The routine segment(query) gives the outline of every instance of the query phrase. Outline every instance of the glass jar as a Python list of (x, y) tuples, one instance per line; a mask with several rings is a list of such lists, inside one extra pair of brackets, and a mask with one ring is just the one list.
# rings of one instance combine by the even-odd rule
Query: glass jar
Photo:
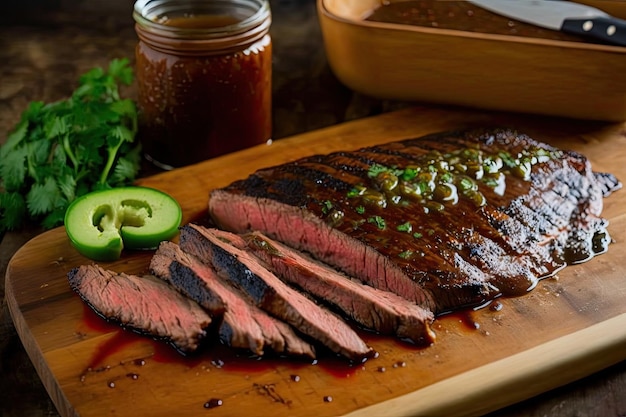
[(139, 40), (136, 50), (136, 75), (138, 86), (139, 136), (146, 158), (162, 168), (169, 169), (186, 165), (266, 142), (271, 140), (271, 113), (272, 43), (269, 33), (271, 14), (268, 0), (139, 0), (135, 3), (133, 15)]

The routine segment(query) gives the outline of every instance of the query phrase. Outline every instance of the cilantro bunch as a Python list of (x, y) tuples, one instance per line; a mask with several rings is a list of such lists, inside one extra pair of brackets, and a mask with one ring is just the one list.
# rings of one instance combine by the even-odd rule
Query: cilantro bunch
[(107, 70), (95, 68), (80, 76), (79, 85), (69, 99), (47, 104), (39, 101), (30, 103), (4, 144), (0, 148), (0, 233), (20, 227), (28, 219), (40, 222), (43, 227), (50, 228), (62, 224), (66, 209), (75, 198), (90, 191), (128, 185), (134, 181), (140, 166), (139, 146), (134, 144), (137, 128), (137, 111), (134, 101), (120, 98), (119, 84), (130, 85), (133, 80), (133, 72), (126, 59), (112, 60)]

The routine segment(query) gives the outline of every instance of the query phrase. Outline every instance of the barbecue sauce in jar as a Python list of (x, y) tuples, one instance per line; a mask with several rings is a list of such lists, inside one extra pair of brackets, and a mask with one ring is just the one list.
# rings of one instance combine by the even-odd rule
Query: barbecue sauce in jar
[(271, 108), (272, 44), (269, 32), (271, 16), (268, 0), (178, 0), (138, 0), (133, 11), (139, 41), (136, 50), (136, 67), (138, 86), (139, 129), (138, 134), (146, 158), (161, 168), (168, 169), (187, 165), (224, 154), (271, 141)]

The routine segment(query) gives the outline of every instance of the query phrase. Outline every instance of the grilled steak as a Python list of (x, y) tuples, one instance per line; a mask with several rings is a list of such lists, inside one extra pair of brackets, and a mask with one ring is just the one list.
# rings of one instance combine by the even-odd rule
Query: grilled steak
[(193, 256), (183, 252), (177, 244), (170, 242), (162, 242), (151, 261), (150, 268), (155, 275), (169, 282), (180, 291), (210, 311), (214, 319), (221, 317), (219, 328), (219, 337), (222, 342), (235, 348), (248, 349), (257, 355), (262, 356), (267, 346), (275, 352), (298, 356), (316, 357), (313, 347), (299, 337), (289, 325), (271, 317), (248, 301), (243, 294), (221, 279), (213, 268), (201, 262)]
[[(191, 224), (182, 227), (180, 235), (180, 247), (185, 251), (212, 265), (222, 277), (250, 296), (257, 306), (298, 329), (301, 332), (318, 341), (331, 350), (353, 360), (360, 360), (374, 353), (345, 322), (325, 308), (316, 304), (308, 298), (285, 284), (262, 265), (253, 255), (239, 248), (242, 237)], [(227, 239), (230, 235), (234, 245)]]
[(285, 281), (305, 290), (319, 300), (330, 304), (339, 309), (346, 315), (370, 330), (374, 330), (381, 334), (394, 335), (421, 345), (434, 343), (435, 337), (434, 333), (429, 327), (434, 318), (432, 313), (409, 301), (392, 293), (375, 289), (354, 280), (338, 272), (332, 268), (265, 236), (258, 232), (246, 236), (250, 247), (259, 258), (264, 260), (274, 273)]
[(211, 318), (197, 303), (183, 296), (164, 282), (152, 276), (139, 277), (134, 275), (120, 274), (92, 265), (85, 265), (72, 269), (68, 274), (69, 284), (92, 309), (105, 318), (144, 334), (166, 340), (183, 353), (194, 352), (207, 334), (206, 330), (211, 323)]
[(605, 221), (600, 218), (603, 197), (622, 186), (611, 174), (595, 174), (585, 157), (574, 152), (559, 150), (511, 130), (497, 129), (492, 131), (476, 130), (438, 134), (351, 151), (312, 156), (282, 165), (259, 170), (247, 178), (211, 192), (208, 211), (220, 228), (239, 233), (257, 231), (297, 249), (309, 252), (316, 258), (378, 289), (393, 292), (437, 314), (470, 306), (480, 305), (502, 294), (521, 295), (533, 288), (539, 279), (552, 275), (566, 264), (581, 261), (605, 250), (609, 240)]

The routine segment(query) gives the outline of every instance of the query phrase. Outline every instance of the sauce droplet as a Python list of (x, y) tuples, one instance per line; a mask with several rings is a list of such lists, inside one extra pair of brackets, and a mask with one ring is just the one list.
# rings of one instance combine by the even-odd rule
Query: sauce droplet
[(497, 301), (493, 303), (492, 303), (490, 307), (490, 310), (495, 311), (501, 311), (503, 308), (503, 306), (501, 302)]
[(217, 368), (222, 368), (224, 365), (224, 361), (220, 359), (215, 359), (211, 361), (211, 364)]
[(204, 404), (204, 408), (213, 408), (218, 407), (223, 405), (223, 401), (220, 399), (216, 398), (212, 398), (205, 402)]

